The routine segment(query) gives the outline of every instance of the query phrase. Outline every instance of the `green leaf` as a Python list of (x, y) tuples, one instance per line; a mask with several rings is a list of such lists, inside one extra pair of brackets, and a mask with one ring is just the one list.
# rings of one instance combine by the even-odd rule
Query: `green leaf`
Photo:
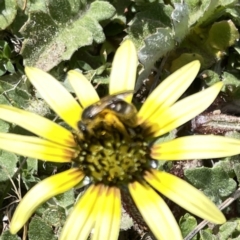
[(219, 4), (222, 6), (226, 6), (229, 5), (234, 6), (232, 5), (238, 3), (238, 0), (219, 0)]
[(2, 50), (4, 47), (6, 43), (4, 40), (0, 40), (0, 49)]
[(224, 86), (222, 90), (225, 90), (225, 86), (227, 85), (231, 85), (237, 88), (238, 87), (240, 86), (240, 83), (238, 75), (236, 76), (232, 74), (227, 72), (223, 72), (222, 76), (222, 80), (224, 84)]
[(201, 76), (204, 81), (204, 82), (207, 86), (211, 86), (216, 83), (220, 81), (220, 79), (219, 75), (215, 72), (211, 70), (206, 70), (202, 72), (201, 75)]
[(172, 26), (171, 22), (171, 18), (172, 8), (169, 6), (156, 2), (147, 6), (144, 10), (137, 13), (133, 19), (129, 24), (130, 26), (128, 31), (129, 35), (129, 36), (133, 41), (138, 50), (139, 49), (142, 48), (144, 43), (143, 40), (149, 36), (150, 35), (156, 33), (156, 29), (159, 28), (165, 28), (170, 27)]
[(215, 10), (219, 5), (219, 0), (215, 0), (207, 1), (209, 0), (204, 0), (201, 5), (201, 9), (203, 13), (203, 15), (198, 21), (198, 25), (202, 23), (208, 19), (212, 14), (213, 16), (213, 13)]
[[(141, 85), (143, 80), (147, 79), (156, 61), (160, 59), (164, 55), (175, 47), (175, 42), (173, 38), (174, 32), (172, 28), (172, 22), (171, 18), (172, 8), (171, 6), (167, 6), (158, 2), (154, 2), (146, 6), (143, 11), (138, 12), (133, 19), (129, 24), (130, 26), (128, 32), (130, 37), (139, 51), (138, 56), (140, 62), (144, 65), (144, 70), (138, 78), (136, 85), (137, 90)], [(176, 17), (177, 12), (175, 12), (174, 17)]]
[(88, 76), (91, 78), (87, 78), (90, 79), (92, 78), (90, 77), (94, 75), (93, 83), (100, 84), (104, 84), (102, 85), (109, 84), (109, 76), (98, 76), (93, 74), (97, 74), (96, 73), (95, 71), (89, 71), (87, 75)]
[(179, 42), (184, 38), (189, 30), (188, 26), (189, 18), (189, 14), (187, 5), (183, 4), (178, 4), (176, 3), (174, 4), (175, 8), (171, 15), (172, 20), (174, 28), (175, 36), (175, 40)]
[(147, 78), (151, 71), (156, 61), (160, 59), (162, 57), (169, 51), (173, 49), (175, 45), (175, 42), (172, 33), (172, 29), (168, 28), (158, 28), (156, 32), (145, 39), (145, 45), (140, 51), (138, 55), (139, 57), (140, 62), (144, 65), (145, 70), (141, 73), (137, 81), (137, 87), (142, 81), (142, 80)]
[(62, 226), (66, 220), (66, 211), (63, 207), (59, 206), (55, 205), (57, 206), (52, 206), (48, 207), (46, 211), (44, 211), (42, 218), (44, 222), (48, 223), (50, 225), (58, 228)]
[(0, 237), (0, 240), (21, 240), (21, 238), (16, 235), (12, 235), (9, 231), (9, 230), (5, 231), (4, 231)]
[(233, 169), (234, 167), (234, 171), (236, 175), (238, 182), (240, 182), (240, 163), (235, 163)]
[(237, 184), (236, 183), (233, 179), (229, 177), (225, 170), (220, 167), (206, 168), (208, 167), (202, 167), (200, 168), (192, 169), (188, 169), (184, 171), (186, 179), (194, 186), (199, 189), (200, 189), (214, 202), (218, 205), (222, 202), (221, 198), (225, 198), (234, 192), (236, 189)]
[[(101, 43), (106, 39), (99, 21), (110, 19), (114, 15), (115, 11), (114, 7), (107, 2), (103, 1), (96, 1), (90, 4), (84, 4), (74, 0), (66, 2), (65, 0), (60, 0), (52, 1), (49, 0), (47, 5), (48, 13), (40, 11), (31, 13), (27, 23), (21, 30), (21, 33), (26, 37), (23, 43), (22, 54), (25, 59), (25, 63), (26, 65), (38, 67), (46, 71), (50, 70), (60, 62), (64, 60), (69, 60), (73, 53), (79, 48), (90, 45), (95, 41), (97, 43)], [(62, 5), (65, 10), (64, 12), (62, 9)]]
[(240, 232), (238, 228), (239, 228), (240, 220), (237, 220), (233, 221), (229, 221), (224, 224), (221, 227), (220, 225), (219, 232), (219, 240), (234, 239), (231, 237), (236, 236), (234, 237), (239, 236)]
[(224, 169), (224, 170), (228, 175), (230, 178), (234, 178), (235, 176), (234, 167), (238, 162), (238, 158), (240, 157), (236, 156), (231, 156), (233, 157), (228, 157), (223, 159), (223, 160), (220, 161), (215, 164), (217, 168), (218, 167), (219, 167), (223, 169)]
[(3, 49), (3, 57), (4, 57), (8, 59), (11, 57), (11, 50), (7, 42), (5, 42)]
[[(197, 226), (197, 222), (196, 220), (193, 216), (188, 213), (187, 213), (182, 217), (180, 218), (179, 223), (180, 227), (183, 237), (185, 237)], [(197, 238), (196, 236), (192, 238), (192, 240), (196, 240)]]
[(11, 73), (14, 73), (15, 71), (15, 69), (13, 65), (10, 60), (8, 62), (7, 60), (6, 67), (7, 71)]
[(49, 116), (51, 112), (50, 108), (49, 107), (46, 102), (40, 99), (32, 99), (34, 100), (30, 100), (28, 105), (26, 109), (28, 111), (33, 112), (39, 115), (44, 116)]
[[(24, 183), (26, 187), (26, 189), (28, 189), (31, 187), (28, 187), (33, 185), (33, 183), (37, 182), (36, 178), (32, 175), (36, 175), (36, 174), (38, 170), (38, 160), (33, 158), (27, 158), (27, 160), (22, 168), (22, 178)], [(20, 159), (20, 163), (22, 158), (22, 156)], [(25, 161), (25, 158), (24, 159)]]
[(51, 226), (50, 226), (44, 221), (41, 218), (37, 217), (33, 217), (29, 225), (29, 229), (28, 234), (29, 240), (57, 240), (57, 238), (54, 234), (53, 230), (52, 230)]
[(13, 176), (16, 170), (16, 165), (18, 161), (18, 159), (16, 155), (15, 154), (3, 151), (1, 151), (0, 154), (0, 182), (6, 181), (10, 179), (9, 178)]
[(6, 132), (4, 133), (9, 132), (10, 124), (0, 119), (0, 132)]
[(74, 205), (75, 201), (74, 193), (74, 189), (70, 189), (70, 190), (62, 194), (55, 196), (55, 198), (59, 206), (60, 206), (67, 209), (68, 210)]
[(29, 100), (31, 96), (26, 90), (20, 87), (19, 82), (11, 84), (11, 83), (3, 81), (0, 80), (0, 85), (5, 94), (11, 102), (11, 104), (18, 107), (23, 108), (27, 107), (29, 103)]
[(212, 1), (206, 0), (202, 0), (200, 5), (198, 0), (187, 0), (186, 3), (189, 7), (190, 15), (189, 13), (190, 19), (190, 25), (197, 23), (198, 26), (202, 24), (204, 22), (211, 16), (213, 15), (213, 13), (215, 10), (219, 5), (219, 0), (210, 0)]
[(210, 45), (214, 48), (221, 50), (225, 50), (229, 47), (233, 45), (238, 39), (239, 38), (239, 34), (238, 30), (234, 24), (231, 20), (227, 20), (229, 21), (223, 21), (214, 23), (209, 31), (209, 36), (208, 40)]
[[(157, 3), (149, 5), (147, 10), (143, 11), (136, 15), (136, 16), (130, 24), (129, 36), (140, 50), (138, 54), (139, 60), (144, 66), (144, 71), (140, 75), (137, 81), (136, 88), (137, 90), (142, 83), (142, 81), (148, 77), (151, 71), (154, 67), (155, 62), (164, 56), (176, 46), (176, 41), (180, 42), (186, 35), (188, 31), (188, 7), (184, 4), (175, 4), (175, 8), (172, 12), (172, 7)], [(144, 38), (144, 47), (142, 41)]]
[(200, 233), (201, 240), (217, 240), (218, 238), (211, 233), (210, 234), (209, 230), (201, 230)]
[(35, 212), (38, 216), (42, 216), (45, 211), (51, 207), (53, 206), (50, 204), (49, 205), (50, 200), (51, 202), (53, 198), (51, 198), (51, 199), (41, 205), (37, 208)]
[(46, 2), (46, 6), (49, 13), (52, 18), (56, 21), (63, 24), (67, 22), (71, 16), (72, 15), (76, 15), (81, 8), (81, 7), (84, 3), (84, 1), (75, 1), (71, 0), (66, 1), (62, 0), (47, 0)]
[[(234, 7), (226, 9), (226, 13), (228, 13), (233, 21), (239, 26), (240, 24), (240, 17), (239, 19), (240, 13), (240, 9), (236, 7)], [(238, 0), (234, 0), (236, 1)]]
[[(27, 3), (26, 12), (28, 13), (36, 11), (40, 11), (47, 12), (47, 8), (46, 4), (47, 5), (45, 1), (43, 0), (35, 0), (33, 1), (27, 1)], [(23, 3), (21, 7), (22, 9), (23, 7)], [(21, 0), (24, 1), (26, 0)]]
[(3, 30), (7, 28), (13, 21), (17, 13), (17, 5), (15, 0), (1, 0), (0, 3), (0, 30)]
[[(0, 96), (0, 104), (3, 104), (10, 105), (8, 101), (5, 96), (1, 95)], [(1, 94), (3, 92), (0, 84)]]
[(177, 131), (175, 130), (172, 131), (167, 133), (157, 138), (154, 143), (157, 144), (169, 141), (175, 139), (177, 136)]
[(5, 64), (3, 61), (0, 61), (0, 76), (2, 76), (6, 73)]

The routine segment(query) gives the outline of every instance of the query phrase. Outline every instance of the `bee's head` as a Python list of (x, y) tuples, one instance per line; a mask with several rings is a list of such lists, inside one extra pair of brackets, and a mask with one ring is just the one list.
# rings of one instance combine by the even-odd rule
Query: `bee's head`
[[(131, 119), (136, 113), (137, 112), (135, 108), (132, 104), (125, 101), (125, 97), (129, 95), (133, 91), (128, 91), (121, 94), (111, 95), (106, 97), (102, 99), (98, 102), (91, 105), (84, 109), (82, 113), (81, 120), (78, 124), (79, 128), (80, 129), (84, 131), (87, 127), (87, 124), (101, 115), (105, 112), (110, 112), (113, 114), (122, 121), (126, 123), (128, 126), (127, 121)], [(102, 115), (101, 117), (104, 119)]]

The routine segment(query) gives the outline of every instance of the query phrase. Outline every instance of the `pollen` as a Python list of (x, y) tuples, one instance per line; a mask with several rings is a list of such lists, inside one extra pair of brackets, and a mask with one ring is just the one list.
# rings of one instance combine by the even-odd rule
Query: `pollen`
[(120, 121), (116, 115), (112, 112), (105, 114), (100, 114), (88, 124), (85, 126), (84, 130), (80, 130), (80, 132), (76, 134), (76, 140), (80, 149), (78, 157), (74, 160), (85, 174), (90, 177), (96, 183), (103, 183), (107, 185), (119, 186), (142, 178), (146, 170), (150, 169), (149, 158), (149, 147), (143, 134), (144, 130), (141, 126), (130, 126), (123, 120)]

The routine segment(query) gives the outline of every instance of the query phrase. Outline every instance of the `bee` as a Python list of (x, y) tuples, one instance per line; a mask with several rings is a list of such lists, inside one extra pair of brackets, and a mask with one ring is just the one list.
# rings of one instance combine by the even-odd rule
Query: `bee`
[(93, 125), (95, 120), (103, 119), (101, 120), (104, 121), (104, 116), (110, 113), (113, 117), (113, 119), (117, 119), (124, 124), (128, 126), (133, 126), (136, 121), (136, 115), (137, 111), (134, 105), (125, 101), (126, 97), (133, 93), (134, 92), (130, 90), (124, 92), (112, 95), (107, 96), (103, 98), (99, 101), (85, 108), (82, 113), (81, 119), (78, 123), (78, 127), (83, 131), (87, 131), (87, 129), (89, 125)]

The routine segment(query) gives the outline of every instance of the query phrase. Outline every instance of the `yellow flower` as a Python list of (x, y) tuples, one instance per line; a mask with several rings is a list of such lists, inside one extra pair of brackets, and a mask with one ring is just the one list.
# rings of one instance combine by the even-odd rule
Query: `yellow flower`
[(219, 92), (222, 86), (220, 82), (207, 89), (175, 103), (192, 82), (199, 70), (200, 65), (198, 61), (194, 61), (186, 65), (171, 75), (156, 88), (146, 101), (138, 113), (131, 103), (132, 94), (130, 90), (134, 90), (137, 62), (137, 56), (135, 48), (132, 42), (127, 40), (121, 46), (116, 53), (110, 78), (109, 91), (112, 97), (100, 100), (96, 92), (87, 79), (77, 71), (70, 71), (68, 75), (69, 80), (79, 100), (80, 105), (72, 96), (58, 81), (48, 74), (36, 68), (26, 67), (26, 74), (33, 85), (50, 106), (73, 130), (70, 131), (55, 123), (36, 114), (8, 106), (0, 105), (0, 118), (7, 121), (17, 124), (38, 136), (24, 136), (8, 133), (0, 133), (0, 145), (1, 149), (51, 162), (73, 162), (73, 168), (47, 178), (36, 185), (26, 194), (18, 206), (13, 216), (10, 226), (11, 233), (16, 234), (31, 216), (39, 205), (56, 195), (62, 193), (75, 186), (87, 175), (92, 180), (92, 184), (76, 204), (68, 218), (61, 234), (60, 240), (71, 239), (87, 239), (90, 232), (94, 227), (93, 240), (113, 240), (118, 238), (121, 214), (121, 188), (126, 186), (140, 212), (157, 239), (172, 240), (182, 239), (178, 225), (170, 210), (156, 190), (192, 213), (209, 221), (220, 224), (225, 221), (225, 217), (211, 201), (201, 192), (186, 182), (166, 172), (161, 172), (151, 167), (151, 159), (162, 160), (184, 160), (194, 158), (218, 158), (238, 154), (240, 150), (240, 141), (233, 139), (217, 136), (194, 136), (182, 137), (163, 143), (153, 142), (154, 137), (160, 136), (178, 127), (206, 109), (213, 101)]

